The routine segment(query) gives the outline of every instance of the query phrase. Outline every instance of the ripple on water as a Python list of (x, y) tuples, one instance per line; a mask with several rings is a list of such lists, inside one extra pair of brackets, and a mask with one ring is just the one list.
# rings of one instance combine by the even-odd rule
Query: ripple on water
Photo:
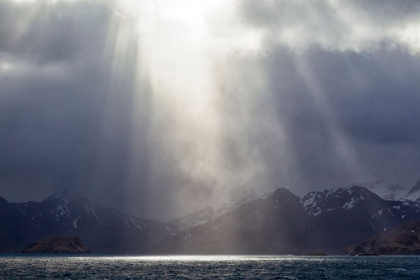
[(354, 257), (338, 256), (316, 257), (276, 256), (122, 256), (93, 256), (89, 257), (65, 256), (1, 256), (0, 261), (0, 279), (7, 279), (145, 279), (175, 278), (180, 279), (212, 279), (222, 277), (226, 279), (253, 279), (257, 278), (276, 279), (400, 279), (420, 279), (420, 271), (418, 264), (420, 257)]

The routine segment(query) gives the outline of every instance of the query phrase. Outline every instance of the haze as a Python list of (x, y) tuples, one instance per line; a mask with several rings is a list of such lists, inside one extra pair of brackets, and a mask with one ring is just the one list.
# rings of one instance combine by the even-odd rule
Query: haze
[(104, 204), (141, 217), (168, 219), (216, 204), (250, 187), (261, 193), (283, 186), (298, 194), (372, 180), (380, 179), (410, 187), (420, 178), (420, 93), (420, 3), (416, 1), (347, 1), (247, 0), (237, 1), (215, 0), (2, 0), (0, 6), (0, 195), (11, 201), (40, 200), (59, 190), (76, 191)]

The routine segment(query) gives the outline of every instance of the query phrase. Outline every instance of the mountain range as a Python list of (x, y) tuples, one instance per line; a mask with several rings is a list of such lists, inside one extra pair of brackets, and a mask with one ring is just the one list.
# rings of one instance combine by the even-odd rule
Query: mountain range
[[(180, 254), (304, 254), (319, 251), (334, 253), (349, 245), (358, 243), (404, 222), (420, 220), (420, 202), (416, 201), (420, 192), (420, 181), (397, 200), (392, 200), (388, 193), (386, 197), (376, 194), (379, 183), (369, 186), (356, 186), (331, 190), (310, 192), (302, 197), (298, 197), (288, 190), (281, 188), (261, 196), (251, 190), (229, 203), (225, 203), (215, 208), (209, 207), (197, 212), (166, 222), (140, 218), (122, 213), (113, 208), (101, 206), (82, 196), (68, 192), (57, 193), (40, 202), (11, 203), (0, 197), (0, 247), (5, 251), (19, 250), (28, 244), (51, 235), (79, 235), (94, 253), (119, 254), (142, 254), (147, 253)], [(396, 192), (402, 191), (395, 187)]]
[(51, 235), (75, 235), (80, 236), (93, 252), (104, 253), (139, 253), (168, 236), (169, 232), (164, 223), (158, 221), (145, 219), (123, 214), (112, 208), (103, 207), (81, 196), (66, 192), (62, 192), (53, 195), (40, 202), (10, 203), (2, 198), (0, 202), (0, 245), (5, 248), (14, 248), (19, 249), (28, 244)]

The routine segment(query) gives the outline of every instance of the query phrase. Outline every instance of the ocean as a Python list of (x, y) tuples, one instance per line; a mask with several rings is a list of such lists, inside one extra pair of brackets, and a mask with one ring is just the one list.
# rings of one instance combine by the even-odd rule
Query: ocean
[(194, 256), (30, 256), (2, 255), (0, 259), (0, 279), (313, 279), (408, 279), (420, 279), (420, 257), (414, 256), (375, 256), (370, 257), (330, 256)]

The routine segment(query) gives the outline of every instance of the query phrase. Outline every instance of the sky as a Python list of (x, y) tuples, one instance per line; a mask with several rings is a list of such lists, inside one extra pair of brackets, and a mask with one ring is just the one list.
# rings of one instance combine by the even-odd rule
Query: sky
[(82, 194), (97, 202), (137, 216), (165, 220), (217, 204), (250, 188), (262, 193), (284, 186), (299, 195), (315, 190), (323, 190), (379, 179), (411, 188), (420, 177), (420, 5), (419, 1), (252, 0), (2, 0), (0, 4), (0, 195), (10, 201), (41, 200), (58, 191), (68, 190)]

